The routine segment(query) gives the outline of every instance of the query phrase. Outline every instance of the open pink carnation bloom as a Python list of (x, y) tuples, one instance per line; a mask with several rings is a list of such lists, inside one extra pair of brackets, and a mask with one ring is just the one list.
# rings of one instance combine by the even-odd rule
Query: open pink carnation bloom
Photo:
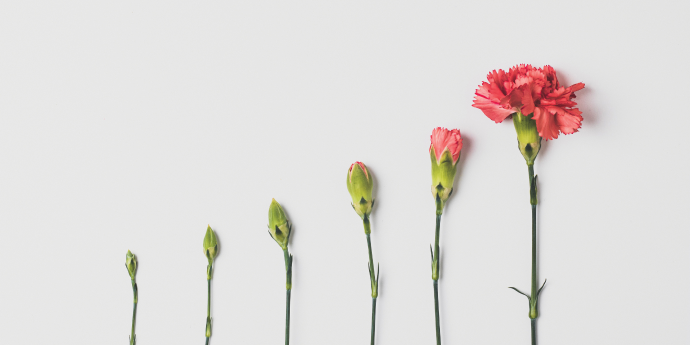
[(449, 130), (441, 127), (438, 127), (433, 130), (431, 137), (431, 143), (429, 151), (433, 149), (438, 164), (440, 164), (441, 157), (444, 151), (447, 150), (451, 153), (454, 166), (457, 162), (462, 148), (462, 139), (458, 129)]
[(476, 91), (473, 106), (483, 111), (486, 116), (497, 123), (501, 122), (511, 115), (518, 112), (524, 115), (532, 114), (537, 126), (537, 131), (542, 138), (549, 140), (557, 138), (559, 133), (570, 134), (578, 131), (582, 120), (581, 111), (574, 107), (578, 104), (572, 100), (575, 98), (575, 92), (584, 88), (584, 83), (579, 83), (566, 87), (560, 86), (554, 69), (548, 65), (541, 68), (535, 68), (530, 65), (521, 64), (511, 68), (507, 73), (503, 70), (493, 71), (487, 75), (488, 82), (483, 82)]

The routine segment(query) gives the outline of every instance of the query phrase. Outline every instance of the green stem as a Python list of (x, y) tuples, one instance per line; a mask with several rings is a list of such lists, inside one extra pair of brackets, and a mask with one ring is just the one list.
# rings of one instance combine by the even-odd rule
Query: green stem
[(375, 329), (376, 309), (376, 302), (377, 298), (372, 298), (372, 312), (371, 331), (371, 345), (375, 345)]
[(290, 310), (291, 290), (289, 289), (287, 290), (286, 291), (286, 313), (285, 334), (285, 345), (289, 345), (289, 339), (290, 319)]
[(528, 165), (528, 170), (530, 186), (530, 198), (532, 224), (531, 263), (531, 296), (530, 301), (531, 335), (531, 341), (532, 345), (536, 345), (536, 319), (538, 316), (537, 304), (538, 298), (537, 273), (537, 242), (536, 223), (537, 201), (537, 190), (533, 165)]
[(211, 299), (211, 280), (209, 279), (206, 281), (208, 282), (207, 287), (207, 292), (208, 296), (207, 301), (207, 317), (210, 317)]
[(369, 271), (371, 283), (372, 293), (372, 310), (371, 333), (371, 345), (374, 345), (375, 341), (375, 329), (376, 307), (376, 301), (378, 294), (378, 278), (373, 267), (373, 258), (371, 245), (370, 232), (370, 224), (369, 219), (366, 215), (363, 219), (363, 223), (368, 246), (369, 266)]
[(532, 246), (531, 257), (532, 261), (531, 266), (531, 296), (537, 296), (537, 279), (536, 248), (537, 243), (536, 240), (536, 205), (531, 205), (532, 213)]
[(369, 268), (371, 275), (371, 277), (375, 277), (374, 273), (373, 264), (373, 259), (371, 245), (370, 235), (368, 234), (366, 234), (366, 236), (368, 247), (369, 264)]
[(433, 280), (438, 280), (439, 272), (438, 273), (439, 259), (439, 254), (440, 232), (441, 214), (437, 214), (436, 219), (435, 241), (433, 262), (435, 266), (436, 272), (435, 276), (431, 278), (436, 278)]
[(292, 269), (292, 257), (289, 253), (287, 246), (284, 250), (284, 256), (286, 272), (286, 310), (285, 333), (285, 345), (289, 345), (290, 312), (291, 290), (292, 285), (291, 283)]
[(137, 307), (138, 301), (138, 288), (136, 283), (134, 279), (132, 279), (132, 285), (134, 298), (133, 307), (132, 326), (130, 340), (130, 345), (134, 345), (136, 342), (135, 334), (136, 314)]
[(433, 283), (434, 290), (435, 306), (436, 331), (436, 333), (437, 345), (441, 345), (440, 321), (439, 313), (438, 292), (438, 280), (434, 280)]
[(536, 345), (536, 319), (531, 319), (531, 343), (532, 345)]
[(207, 268), (207, 313), (206, 336), (206, 345), (208, 345), (211, 334), (211, 327), (210, 323), (211, 321), (210, 317), (211, 303), (211, 278), (212, 272), (213, 266), (212, 268), (212, 263), (209, 262), (209, 264)]
[(528, 165), (529, 179), (530, 184), (531, 204), (532, 226), (532, 244), (531, 257), (532, 261), (531, 270), (531, 296), (536, 296), (537, 292), (537, 282), (536, 249), (536, 205), (536, 188), (533, 186), (534, 182), (534, 172), (533, 165)]
[(442, 213), (437, 212), (436, 219), (435, 242), (434, 251), (432, 261), (432, 277), (434, 290), (435, 308), (436, 334), (437, 341), (437, 345), (441, 344), (440, 322), (440, 318), (438, 296), (439, 263), (440, 249), (439, 243), (440, 241), (440, 226)]

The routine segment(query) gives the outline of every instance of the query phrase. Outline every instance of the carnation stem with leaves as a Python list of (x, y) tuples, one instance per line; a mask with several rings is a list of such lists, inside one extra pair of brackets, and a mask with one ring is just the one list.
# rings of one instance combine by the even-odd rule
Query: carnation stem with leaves
[(269, 234), (283, 250), (283, 254), (286, 272), (286, 307), (285, 330), (285, 345), (289, 345), (290, 331), (290, 309), (292, 282), (292, 267), (293, 257), (289, 252), (288, 247), (291, 234), (292, 233), (290, 224), (281, 205), (273, 198), (268, 213), (269, 220), (268, 229)]
[(130, 345), (135, 345), (136, 343), (135, 327), (136, 321), (136, 316), (138, 300), (138, 287), (136, 281), (137, 260), (135, 255), (128, 250), (126, 257), (126, 267), (128, 271), (131, 281), (133, 292), (133, 307), (132, 322), (130, 339), (129, 341)]
[(368, 264), (368, 271), (370, 280), (372, 301), (370, 343), (371, 345), (375, 345), (376, 305), (378, 294), (379, 269), (374, 270), (374, 263), (373, 259), (370, 234), (371, 234), (370, 216), (374, 202), (372, 195), (373, 187), (373, 179), (364, 163), (360, 162), (355, 162), (349, 167), (347, 178), (347, 187), (352, 199), (352, 206), (355, 211), (362, 219), (367, 242), (369, 263)]
[(438, 290), (438, 282), (440, 275), (440, 231), (441, 217), (446, 203), (453, 191), (453, 185), (462, 146), (462, 139), (459, 130), (455, 129), (451, 130), (439, 127), (433, 130), (431, 137), (431, 144), (429, 150), (431, 161), (432, 184), (431, 191), (435, 201), (436, 209), (436, 222), (434, 247), (431, 251), (432, 278), (434, 294), (436, 335), (437, 345), (441, 345), (440, 316)]
[(483, 111), (486, 116), (498, 124), (511, 115), (517, 134), (518, 148), (527, 163), (531, 212), (531, 284), (530, 295), (526, 294), (514, 287), (509, 287), (528, 298), (532, 345), (537, 344), (536, 321), (539, 316), (539, 297), (546, 281), (539, 288), (537, 265), (537, 235), (536, 222), (538, 198), (538, 179), (534, 172), (534, 164), (541, 147), (541, 139), (550, 140), (558, 138), (559, 133), (570, 134), (577, 132), (581, 126), (582, 116), (574, 101), (575, 92), (584, 88), (584, 83), (579, 83), (566, 87), (560, 86), (555, 70), (550, 66), (535, 68), (530, 65), (516, 65), (507, 72), (500, 70), (494, 70), (487, 76), (488, 82), (483, 82), (476, 91), (473, 106)]
[(213, 264), (218, 252), (218, 241), (215, 233), (209, 225), (203, 241), (203, 245), (204, 253), (208, 261), (207, 270), (207, 314), (205, 332), (206, 339), (205, 344), (208, 345), (212, 332), (211, 304), (211, 284), (213, 272)]

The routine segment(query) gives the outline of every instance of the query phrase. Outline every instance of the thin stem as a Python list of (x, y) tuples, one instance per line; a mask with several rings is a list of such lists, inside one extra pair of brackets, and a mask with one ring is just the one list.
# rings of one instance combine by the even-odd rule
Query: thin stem
[(211, 262), (209, 262), (209, 264), (207, 268), (207, 314), (206, 337), (206, 345), (210, 344), (209, 343), (210, 335), (211, 335), (210, 330), (211, 324), (210, 326), (211, 318), (210, 320), (211, 300), (211, 287), (212, 271), (213, 267)]
[(283, 251), (284, 252), (284, 256), (286, 272), (286, 310), (285, 333), (285, 345), (289, 345), (290, 312), (291, 289), (292, 285), (291, 283), (292, 267), (292, 257), (289, 253), (287, 246)]
[(440, 321), (439, 313), (438, 292), (438, 281), (434, 279), (433, 284), (434, 289), (435, 307), (436, 331), (436, 333), (437, 345), (441, 345)]
[[(438, 266), (439, 254), (440, 231), (441, 215), (442, 214), (437, 214), (436, 219), (435, 241), (434, 253), (434, 257), (433, 259), (437, 266)], [(437, 276), (435, 280), (439, 279), (438, 278)], [(438, 267), (435, 268), (437, 268), (438, 271)]]
[(374, 345), (375, 341), (375, 329), (376, 307), (376, 301), (378, 294), (378, 280), (374, 270), (370, 234), (370, 225), (369, 218), (365, 216), (363, 219), (363, 223), (368, 246), (369, 266), (369, 270), (371, 283), (372, 293), (372, 310), (371, 333), (371, 345)]
[(373, 259), (371, 245), (370, 235), (366, 233), (366, 237), (368, 246), (369, 264), (369, 268), (371, 275), (371, 277), (375, 277), (374, 273), (373, 264)]
[(536, 205), (531, 205), (532, 215), (532, 235), (531, 266), (531, 296), (536, 297), (537, 295), (537, 266), (536, 259), (537, 255), (536, 248), (537, 243), (536, 238)]
[(291, 293), (291, 289), (287, 289), (289, 290), (286, 290), (286, 314), (285, 335), (285, 345), (289, 345), (289, 339), (290, 319), (290, 307)]
[(434, 289), (435, 309), (436, 333), (437, 345), (441, 345), (440, 320), (439, 306), (438, 297), (438, 289), (439, 267), (440, 245), (439, 247), (440, 237), (440, 230), (441, 214), (437, 212), (436, 219), (435, 241), (432, 272), (433, 285)]
[(138, 301), (138, 288), (136, 283), (134, 279), (132, 279), (132, 283), (134, 299), (133, 306), (132, 326), (130, 340), (130, 345), (134, 345), (136, 342), (135, 334), (136, 314), (137, 307)]
[(528, 164), (528, 170), (530, 186), (530, 198), (532, 224), (531, 263), (531, 288), (530, 307), (531, 335), (531, 344), (536, 345), (536, 319), (538, 316), (537, 304), (538, 298), (538, 289), (537, 282), (538, 278), (537, 265), (537, 236), (536, 229), (537, 197), (537, 188), (534, 173), (533, 165)]
[(536, 345), (536, 319), (531, 319), (531, 343), (532, 345)]
[(207, 287), (208, 296), (207, 301), (207, 317), (210, 317), (211, 299), (211, 279), (208, 279), (207, 282), (208, 282)]
[(534, 186), (534, 172), (533, 165), (528, 165), (528, 169), (530, 186), (530, 201), (531, 205), (532, 225), (532, 244), (531, 257), (532, 261), (531, 270), (531, 296), (535, 297), (537, 293), (537, 273), (536, 258), (537, 252), (536, 243), (536, 208), (537, 204), (536, 193), (536, 186)]
[(372, 298), (372, 312), (371, 331), (371, 345), (375, 345), (375, 329), (376, 309), (376, 302), (377, 298)]

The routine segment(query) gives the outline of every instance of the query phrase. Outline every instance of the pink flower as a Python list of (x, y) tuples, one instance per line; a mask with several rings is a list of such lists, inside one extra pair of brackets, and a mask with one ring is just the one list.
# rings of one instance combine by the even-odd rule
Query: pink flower
[(519, 112), (523, 115), (533, 114), (532, 119), (536, 122), (538, 134), (547, 141), (558, 137), (559, 133), (570, 134), (576, 132), (581, 126), (581, 111), (574, 107), (578, 104), (572, 100), (575, 98), (575, 92), (584, 88), (584, 83), (578, 83), (568, 87), (562, 87), (559, 83), (553, 68), (547, 65), (542, 68), (535, 68), (530, 65), (521, 64), (513, 67), (507, 73), (502, 70), (495, 70), (488, 74), (487, 78), (488, 82), (483, 82), (476, 91), (473, 106), (483, 111), (486, 116), (497, 123), (501, 122), (510, 115)]
[(430, 148), (429, 149), (429, 153), (433, 149), (438, 164), (440, 164), (442, 154), (446, 149), (450, 152), (454, 166), (459, 158), (462, 147), (462, 139), (458, 129), (449, 130), (445, 128), (437, 127), (432, 131)]

